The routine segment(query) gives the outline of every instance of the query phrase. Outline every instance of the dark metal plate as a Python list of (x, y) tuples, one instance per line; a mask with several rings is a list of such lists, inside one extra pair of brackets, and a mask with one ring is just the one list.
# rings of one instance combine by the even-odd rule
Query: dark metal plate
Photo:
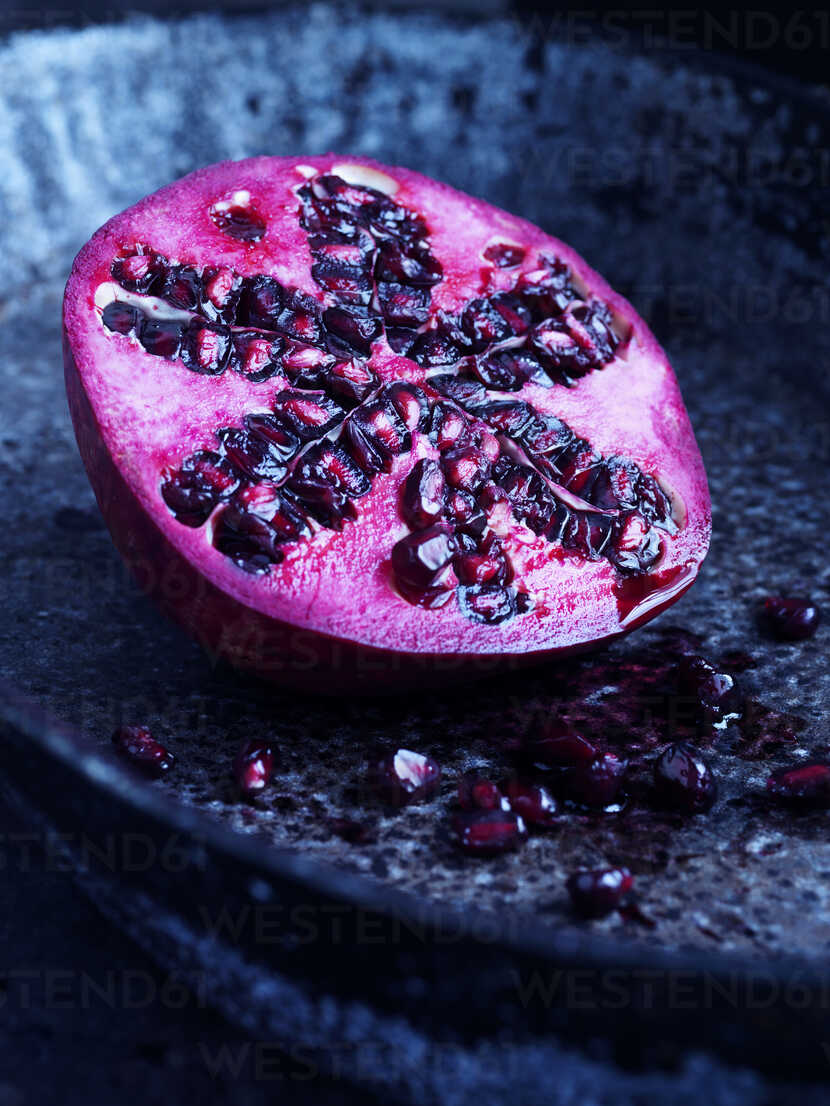
[[(512, 968), (589, 965), (594, 990), (607, 983), (603, 968), (688, 968), (700, 983), (709, 971), (774, 978), (776, 1016), (748, 1017), (733, 1038), (711, 999), (659, 1022), (662, 1036), (692, 1036), (776, 1063), (824, 1064), (816, 1019), (825, 1009), (816, 992), (800, 1013), (779, 983), (796, 969), (816, 984), (830, 937), (826, 873), (830, 871), (825, 815), (796, 820), (770, 812), (753, 798), (776, 759), (747, 760), (731, 734), (713, 754), (724, 788), (712, 815), (654, 836), (624, 820), (535, 839), (523, 854), (482, 868), (461, 862), (435, 830), (450, 798), (377, 822), (378, 842), (356, 849), (327, 831), (324, 816), (352, 810), (367, 743), (388, 736), (439, 754), (450, 777), (470, 763), (494, 763), (502, 728), (522, 726), (567, 678), (587, 687), (610, 670), (591, 660), (417, 701), (334, 703), (288, 696), (217, 669), (159, 617), (124, 575), (101, 524), (75, 448), (62, 391), (58, 325), (62, 287), (72, 256), (96, 226), (115, 211), (198, 164), (252, 153), (351, 150), (419, 168), (526, 216), (571, 242), (643, 311), (672, 355), (710, 474), (716, 532), (700, 582), (665, 619), (702, 634), (711, 655), (748, 648), (760, 662), (744, 679), (752, 693), (808, 722), (790, 756), (825, 751), (828, 693), (825, 635), (806, 647), (771, 646), (758, 633), (753, 612), (764, 593), (808, 591), (826, 599), (830, 577), (826, 553), (830, 304), (826, 210), (830, 119), (826, 104), (793, 87), (702, 58), (634, 55), (619, 47), (532, 41), (519, 24), (371, 14), (317, 7), (282, 11), (256, 20), (206, 17), (170, 24), (146, 22), (12, 39), (2, 47), (0, 105), (10, 133), (0, 163), (0, 321), (0, 474), (3, 490), (0, 662), (5, 678), (73, 729), (61, 739), (23, 708), (25, 746), (10, 731), (9, 772), (57, 826), (103, 833), (109, 825), (166, 836), (182, 827), (207, 843), (196, 871), (96, 874), (96, 895), (135, 930), (148, 923), (139, 894), (172, 914), (156, 943), (176, 956), (208, 954), (191, 936), (201, 923), (193, 903), (244, 902), (256, 901), (324, 905), (343, 900), (377, 914), (426, 912), (427, 931), (375, 946), (350, 933), (347, 950), (320, 930), (305, 949), (290, 932), (270, 951), (249, 931), (239, 939), (247, 956), (393, 1010), (405, 1005), (422, 1024), (466, 1025), (470, 1036), (503, 1028), (620, 1028), (619, 1008), (596, 1003), (581, 1012), (561, 997), (518, 1005)], [(610, 920), (588, 929), (569, 921), (562, 882), (571, 867), (605, 859), (632, 862), (654, 930)], [(120, 719), (149, 721), (181, 756), (174, 780), (153, 790), (127, 781), (106, 764), (109, 731)], [(257, 813), (234, 802), (225, 781), (235, 742), (249, 734), (272, 735), (282, 750), (281, 783)], [(470, 925), (480, 909), (490, 929), (441, 946), (432, 927), (447, 918)], [(611, 658), (635, 664), (658, 639), (650, 629), (615, 647)], [(69, 770), (79, 733), (102, 753)], [(244, 971), (216, 980), (227, 1008)], [(493, 1001), (469, 1011), (468, 979)], [(641, 993), (622, 1004), (651, 1018)], [(754, 1047), (778, 1034), (780, 1048)]]

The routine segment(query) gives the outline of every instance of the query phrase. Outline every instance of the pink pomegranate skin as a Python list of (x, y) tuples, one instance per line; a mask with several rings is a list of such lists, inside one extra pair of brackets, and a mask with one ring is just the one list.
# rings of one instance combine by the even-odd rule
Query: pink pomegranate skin
[[(166, 187), (106, 223), (75, 259), (64, 299), (64, 358), (68, 400), (81, 455), (113, 541), (140, 585), (210, 653), (275, 682), (325, 693), (378, 692), (450, 682), (594, 647), (638, 626), (676, 600), (693, 583), (708, 547), (711, 519), (705, 472), (671, 366), (643, 321), (570, 247), (525, 221), (406, 169), (333, 154), (309, 158), (258, 158), (210, 166)], [(400, 488), (417, 458), (435, 455), (427, 435), (415, 430), (411, 452), (394, 458), (390, 471), (374, 474), (370, 492), (355, 501), (357, 517), (336, 530), (315, 527), (311, 537), (286, 546), (284, 558), (262, 575), (245, 571), (211, 544), (212, 519), (199, 528), (181, 524), (160, 496), (161, 475), (198, 450), (217, 450), (216, 431), (268, 407), (286, 380), (253, 382), (237, 372), (203, 376), (174, 359), (149, 355), (133, 337), (104, 329), (101, 305), (112, 297), (111, 263), (138, 243), (197, 270), (225, 265), (242, 277), (264, 274), (330, 305), (312, 275), (313, 255), (299, 217), (298, 189), (318, 173), (376, 187), (426, 220), (431, 252), (443, 268), (443, 279), (432, 286), (430, 311), (460, 312), (474, 298), (515, 288), (517, 280), (538, 269), (540, 254), (565, 262), (578, 286), (610, 308), (620, 343), (612, 360), (569, 386), (541, 387), (532, 382), (498, 399), (525, 399), (541, 414), (556, 415), (604, 457), (622, 456), (658, 482), (671, 503), (672, 526), (661, 531), (662, 555), (646, 572), (624, 579), (607, 559), (587, 559), (534, 532), (515, 520), (499, 535), (512, 563), (513, 586), (532, 597), (530, 609), (495, 625), (471, 620), (454, 601), (433, 610), (404, 599), (389, 570), (392, 547), (409, 532), (400, 510)], [(230, 236), (210, 216), (216, 204), (246, 193), (267, 231), (256, 241)], [(381, 382), (428, 383), (429, 370), (391, 349), (383, 337), (373, 344), (370, 363)], [(518, 267), (501, 268), (483, 257), (494, 240), (520, 244), (525, 255)]]

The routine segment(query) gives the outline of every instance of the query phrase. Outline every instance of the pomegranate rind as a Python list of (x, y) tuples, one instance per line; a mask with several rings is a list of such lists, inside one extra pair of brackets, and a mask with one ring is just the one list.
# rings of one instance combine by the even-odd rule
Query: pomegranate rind
[[(678, 386), (665, 354), (636, 312), (566, 244), (519, 218), (406, 169), (331, 154), (313, 158), (258, 158), (215, 165), (190, 175), (141, 201), (103, 226), (77, 255), (64, 298), (64, 359), (68, 399), (81, 455), (113, 541), (143, 588), (215, 657), (279, 682), (326, 691), (386, 691), (409, 685), (446, 682), (597, 646), (654, 617), (692, 585), (708, 547), (712, 517), (705, 472)], [(431, 252), (443, 266), (444, 279), (432, 288), (432, 308), (454, 313), (481, 292), (484, 269), (488, 292), (511, 288), (520, 275), (537, 269), (539, 253), (564, 260), (580, 285), (611, 308), (620, 330), (630, 332), (611, 362), (569, 388), (526, 385), (519, 394), (542, 412), (556, 414), (604, 456), (622, 455), (656, 478), (671, 497), (679, 527), (663, 537), (664, 551), (642, 605), (622, 612), (618, 576), (607, 560), (584, 560), (518, 526), (504, 539), (519, 587), (534, 598), (532, 610), (497, 625), (475, 624), (453, 602), (434, 610), (410, 604), (394, 589), (389, 566), (390, 549), (409, 532), (399, 513), (399, 488), (416, 459), (429, 453), (427, 441), (415, 435), (413, 450), (374, 478), (371, 493), (356, 502), (358, 517), (338, 532), (324, 529), (287, 550), (285, 560), (260, 577), (242, 571), (211, 545), (211, 522), (197, 529), (181, 525), (166, 508), (159, 493), (160, 473), (197, 450), (216, 448), (215, 429), (238, 424), (252, 410), (266, 410), (280, 386), (272, 380), (256, 383), (229, 372), (219, 379), (190, 372), (181, 362), (147, 355), (129, 336), (107, 332), (100, 323), (100, 288), (111, 281), (110, 264), (131, 245), (144, 242), (167, 257), (197, 267), (226, 265), (244, 276), (265, 273), (322, 301), (305, 232), (299, 227), (297, 190), (311, 172), (342, 171), (344, 163), (395, 181), (394, 202), (419, 212), (427, 222)], [(268, 230), (258, 242), (242, 242), (223, 234), (209, 214), (221, 197), (248, 191)], [(370, 363), (381, 379), (425, 383), (426, 371), (378, 342)], [(482, 254), (496, 238), (519, 242), (527, 250), (521, 265), (507, 270), (488, 265)]]

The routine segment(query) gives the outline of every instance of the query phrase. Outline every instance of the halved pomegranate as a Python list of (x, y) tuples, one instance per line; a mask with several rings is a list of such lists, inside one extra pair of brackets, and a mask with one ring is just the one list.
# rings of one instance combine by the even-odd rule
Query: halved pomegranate
[(208, 167), (164, 189), (108, 222), (78, 254), (66, 291), (64, 313), (66, 380), (79, 447), (114, 541), (143, 586), (216, 656), (275, 680), (320, 691), (376, 690), (459, 679), (507, 663), (530, 662), (611, 639), (654, 616), (692, 584), (709, 543), (710, 513), (705, 473), (671, 368), (643, 321), (571, 248), (524, 221), (407, 170), (331, 155), (307, 159), (263, 158)]

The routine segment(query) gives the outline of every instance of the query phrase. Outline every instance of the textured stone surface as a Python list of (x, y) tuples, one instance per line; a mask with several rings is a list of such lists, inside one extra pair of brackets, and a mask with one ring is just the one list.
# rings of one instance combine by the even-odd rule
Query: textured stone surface
[[(181, 757), (168, 792), (241, 831), (357, 869), (423, 895), (540, 915), (552, 925), (569, 924), (562, 879), (577, 864), (626, 859), (636, 867), (643, 907), (657, 924), (651, 931), (611, 919), (595, 927), (642, 941), (774, 955), (825, 956), (830, 936), (828, 815), (773, 815), (754, 796), (783, 752), (761, 763), (736, 755), (737, 734), (727, 733), (711, 756), (723, 780), (721, 800), (708, 817), (651, 831), (631, 809), (624, 817), (585, 824), (571, 816), (555, 835), (534, 838), (523, 853), (487, 864), (462, 863), (439, 834), (457, 772), (475, 764), (501, 769), (500, 740), (555, 703), (563, 678), (598, 692), (616, 662), (638, 664), (662, 625), (679, 624), (704, 636), (710, 656), (747, 648), (760, 662), (743, 680), (767, 702), (807, 720), (793, 756), (827, 750), (827, 626), (806, 646), (768, 644), (754, 626), (756, 604), (766, 592), (809, 592), (828, 605), (825, 480), (830, 448), (828, 227), (820, 205), (830, 180), (827, 108), (735, 77), (597, 46), (577, 49), (552, 42), (533, 48), (516, 24), (452, 24), (427, 16), (352, 15), (322, 5), (274, 14), (259, 22), (205, 18), (12, 38), (0, 49), (0, 389), (0, 476), (4, 506), (0, 560), (1, 672), (60, 715), (107, 740), (119, 720), (149, 722)], [(295, 699), (212, 668), (198, 650), (158, 616), (124, 575), (101, 523), (75, 448), (60, 374), (60, 294), (74, 252), (107, 216), (198, 164), (257, 153), (315, 152), (331, 148), (406, 163), (518, 212), (570, 241), (642, 310), (671, 352), (711, 478), (716, 532), (699, 582), (672, 612), (601, 659), (415, 701), (334, 703)], [(347, 845), (325, 828), (325, 815), (355, 812), (354, 795), (369, 744), (387, 739), (438, 755), (446, 767), (444, 795), (392, 818), (369, 808), (379, 839), (362, 847)], [(241, 737), (263, 734), (281, 748), (280, 781), (257, 809), (235, 803), (228, 787), (228, 764)]]

